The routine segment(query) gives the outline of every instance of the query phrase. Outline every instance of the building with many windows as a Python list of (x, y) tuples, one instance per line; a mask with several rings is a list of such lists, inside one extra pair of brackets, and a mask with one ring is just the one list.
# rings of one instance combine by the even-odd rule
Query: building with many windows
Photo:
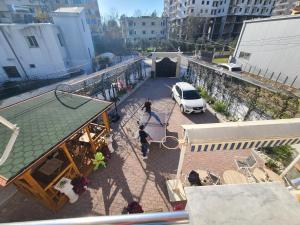
[(276, 0), (274, 11), (273, 9), (273, 14), (274, 16), (281, 15), (290, 15), (292, 12), (293, 8), (294, 8), (299, 5), (299, 1), (297, 0), (278, 0), (277, 2)]
[(165, 17), (159, 17), (143, 16), (141, 17), (125, 17), (121, 19), (122, 37), (124, 38), (125, 42), (136, 42), (142, 40), (146, 40), (150, 41), (164, 39), (167, 37), (167, 18)]
[(273, 7), (275, 3), (275, 0), (164, 0), (164, 15), (169, 17), (170, 23), (170, 38), (177, 38), (187, 40), (197, 40), (198, 38), (207, 39), (214, 39), (223, 38), (225, 39), (238, 36), (244, 20), (246, 20), (261, 17), (267, 17), (271, 16)]
[(92, 61), (94, 57), (94, 50), (90, 31), (86, 21), (83, 8), (76, 7), (74, 8), (63, 8), (56, 11), (53, 16), (54, 24), (48, 23), (11, 24), (0, 24), (0, 82), (9, 80), (36, 79), (50, 79), (64, 76), (74, 72), (83, 71), (88, 72), (92, 72)]
[(85, 7), (86, 21), (90, 28), (92, 35), (97, 35), (101, 34), (101, 19), (97, 0), (0, 0), (0, 23), (21, 23), (44, 22), (52, 22), (51, 12), (59, 8), (64, 7)]

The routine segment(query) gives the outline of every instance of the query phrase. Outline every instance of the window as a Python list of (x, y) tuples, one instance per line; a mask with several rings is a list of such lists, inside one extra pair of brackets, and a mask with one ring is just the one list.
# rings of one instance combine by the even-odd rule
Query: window
[(194, 9), (191, 9), (191, 13), (195, 12), (194, 11)]
[(60, 33), (57, 34), (57, 35), (59, 42), (62, 47), (64, 46), (62, 37)]
[(133, 22), (131, 21), (129, 21), (129, 26), (133, 26)]
[(190, 100), (200, 99), (201, 98), (198, 92), (199, 91), (193, 90), (186, 90), (188, 91), (183, 91), (183, 99)]
[(220, 10), (219, 8), (218, 13), (221, 13), (221, 9)]
[(146, 31), (142, 31), (143, 34), (146, 34)]
[(242, 10), (241, 6), (239, 9), (239, 12), (243, 11)]
[(192, 4), (195, 4), (195, 0), (192, 0)]
[(144, 22), (142, 22), (142, 25), (145, 26), (147, 24)]
[(6, 74), (9, 78), (16, 78), (21, 77), (16, 67), (14, 66), (4, 66), (6, 67), (2, 67)]
[(26, 36), (26, 39), (30, 48), (35, 48), (39, 47), (38, 43), (35, 37), (36, 36)]
[(156, 33), (152, 30), (151, 33), (152, 34)]
[(151, 22), (151, 25), (154, 26), (155, 24), (155, 22)]
[(200, 9), (200, 13), (203, 13), (203, 9)]
[(207, 5), (209, 5), (209, 1), (207, 1)]
[(129, 30), (129, 35), (133, 35), (134, 31), (133, 30)]
[(250, 59), (251, 53), (246, 52), (242, 52), (242, 50), (239, 55), (239, 59), (240, 58), (248, 60)]
[(221, 5), (224, 3), (221, 1), (220, 4)]
[(202, 5), (206, 4), (205, 3), (205, 1), (202, 1)]
[(176, 85), (176, 90), (179, 95), (180, 98), (182, 98), (182, 93), (181, 89), (177, 86)]
[(30, 68), (36, 68), (35, 64), (29, 64)]
[(208, 13), (208, 9), (207, 10), (206, 8), (205, 13)]
[(73, 4), (82, 4), (82, 0), (73, 0)]

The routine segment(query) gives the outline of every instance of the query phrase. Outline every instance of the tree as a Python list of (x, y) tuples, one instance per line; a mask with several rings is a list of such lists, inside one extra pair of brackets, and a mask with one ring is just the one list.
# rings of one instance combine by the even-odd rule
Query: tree
[(157, 17), (157, 13), (156, 10), (154, 10), (151, 15), (151, 17)]
[(142, 13), (140, 9), (136, 9), (134, 12), (133, 16), (136, 17), (141, 17), (142, 15)]

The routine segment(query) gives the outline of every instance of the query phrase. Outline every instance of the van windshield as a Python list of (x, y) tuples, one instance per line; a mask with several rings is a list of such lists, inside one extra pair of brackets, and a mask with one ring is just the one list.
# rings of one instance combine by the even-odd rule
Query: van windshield
[(240, 72), (241, 70), (241, 68), (239, 67), (234, 67), (233, 66), (232, 71), (236, 72)]
[(199, 93), (195, 90), (190, 90), (188, 91), (183, 91), (183, 99), (191, 100), (196, 99), (200, 99), (201, 97)]

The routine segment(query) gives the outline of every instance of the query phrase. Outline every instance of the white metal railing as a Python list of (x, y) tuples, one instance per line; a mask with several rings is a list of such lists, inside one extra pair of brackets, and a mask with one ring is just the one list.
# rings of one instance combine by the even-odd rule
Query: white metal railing
[(2, 224), (11, 225), (98, 225), (103, 224), (107, 225), (114, 224), (124, 225), (124, 224), (128, 225), (135, 224), (189, 224), (189, 217), (188, 212), (184, 211), (177, 211), (175, 212), (149, 213), (135, 214), (122, 215), (110, 216), (85, 217), (76, 218), (60, 219), (50, 220), (30, 221), (26, 222), (4, 223)]

